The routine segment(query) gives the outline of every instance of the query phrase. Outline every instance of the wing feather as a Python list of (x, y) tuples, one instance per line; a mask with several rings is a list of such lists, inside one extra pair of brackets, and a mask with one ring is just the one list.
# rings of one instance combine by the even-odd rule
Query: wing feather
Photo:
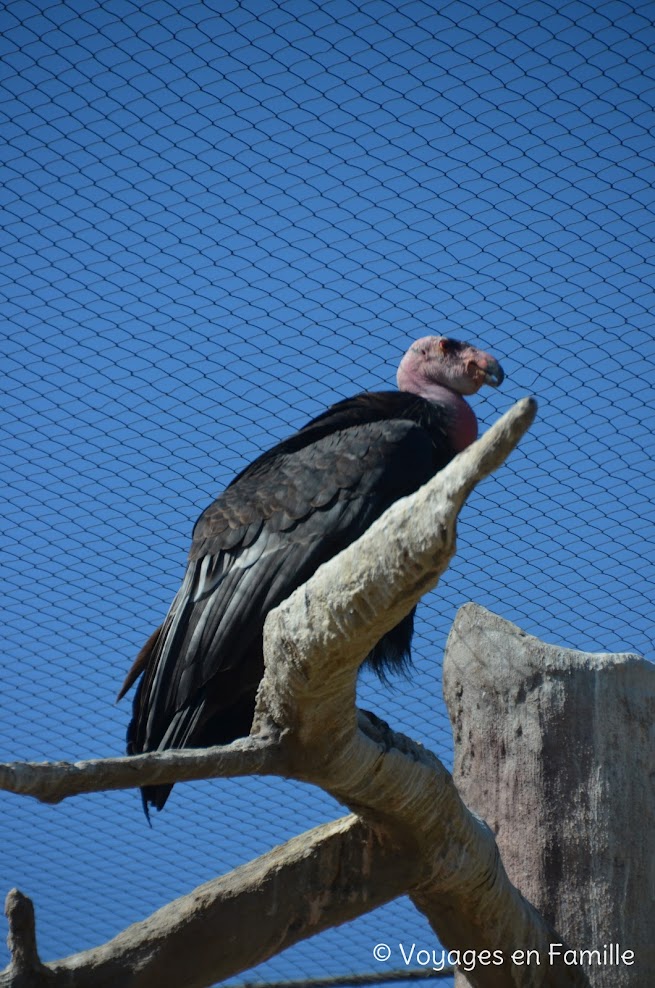
[(262, 630), (266, 614), (306, 580), (324, 562), (360, 536), (391, 503), (422, 485), (443, 464), (435, 459), (434, 442), (429, 433), (414, 421), (367, 421), (326, 434), (298, 448), (282, 443), (274, 457), (270, 452), (243, 474), (205, 511), (196, 525), (185, 578), (149, 651), (145, 673), (136, 698), (130, 732), (132, 751), (197, 744), (209, 722), (249, 691), (253, 696), (263, 671)]

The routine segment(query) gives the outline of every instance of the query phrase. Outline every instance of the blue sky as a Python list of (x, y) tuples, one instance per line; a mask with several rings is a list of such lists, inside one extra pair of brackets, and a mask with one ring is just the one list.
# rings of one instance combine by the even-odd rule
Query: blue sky
[[(398, 358), (412, 339), (433, 331), (471, 340), (498, 355), (508, 375), (502, 391), (481, 395), (474, 405), (484, 425), (527, 392), (540, 399), (539, 421), (509, 463), (472, 497), (461, 518), (458, 555), (441, 586), (421, 606), (415, 675), (388, 690), (364, 679), (360, 700), (450, 761), (450, 731), (440, 695), (439, 666), (445, 636), (459, 604), (474, 599), (549, 641), (596, 650), (632, 650), (652, 657), (655, 148), (655, 31), (648, 3), (285, 2), (17, 2), (2, 7), (0, 48), (2, 199), (0, 290), (4, 379), (0, 442), (6, 477), (2, 565), (7, 613), (0, 724), (2, 758), (79, 758), (120, 752), (129, 709), (112, 701), (136, 651), (163, 615), (181, 579), (192, 524), (199, 512), (248, 460), (340, 396), (393, 385)], [(341, 810), (319, 792), (273, 781), (237, 781), (180, 787), (148, 831), (135, 793), (91, 796), (54, 808), (2, 796), (0, 887), (17, 885), (36, 900), (41, 952), (48, 959), (100, 942), (172, 897)], [(388, 937), (431, 944), (424, 922), (407, 905), (397, 904), (282, 955), (257, 973), (269, 979), (372, 970), (371, 946)]]

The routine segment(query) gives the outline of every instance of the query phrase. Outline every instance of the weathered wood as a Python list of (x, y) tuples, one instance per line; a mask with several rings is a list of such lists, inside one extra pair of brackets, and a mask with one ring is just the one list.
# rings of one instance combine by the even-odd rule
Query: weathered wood
[[(546, 949), (554, 932), (508, 881), (490, 832), (466, 809), (443, 765), (421, 746), (357, 714), (355, 699), (357, 670), (373, 644), (403, 616), (438, 579), (454, 552), (457, 514), (474, 485), (501, 464), (533, 420), (535, 403), (525, 399), (509, 411), (482, 437), (415, 494), (394, 504), (356, 543), (318, 569), (312, 578), (267, 617), (265, 632), (266, 671), (259, 693), (253, 732), (257, 740), (205, 755), (209, 763), (294, 776), (322, 787), (362, 816), (362, 826), (386, 852), (375, 868), (360, 854), (344, 888), (338, 861), (350, 852), (333, 834), (332, 850), (318, 849), (314, 863), (304, 858), (311, 834), (295, 839), (283, 852), (202, 887), (127, 930), (102, 947), (38, 968), (39, 983), (71, 988), (137, 988), (210, 985), (320, 929), (347, 920), (368, 905), (408, 890), (448, 947), (486, 952), (491, 948), (506, 953), (518, 941)], [(48, 766), (39, 789), (39, 767), (11, 766), (7, 773), (10, 786), (51, 799), (92, 788), (94, 776), (100, 788), (140, 784), (172, 768), (149, 756), (128, 777), (122, 759), (111, 765)], [(489, 988), (515, 988), (517, 982), (506, 962), (496, 968), (480, 960), (472, 983)], [(558, 988), (588, 985), (581, 970), (571, 967), (540, 983)], [(0, 976), (0, 987), (19, 988), (8, 972)], [(281, 864), (272, 881), (257, 871)], [(193, 772), (198, 772), (200, 755), (189, 753)]]
[[(511, 881), (564, 936), (583, 962), (594, 988), (644, 988), (655, 979), (655, 891), (653, 865), (655, 858), (655, 667), (637, 656), (584, 653), (545, 644), (478, 606), (470, 604), (460, 610), (448, 640), (444, 664), (444, 690), (455, 734), (456, 752), (454, 778), (465, 802), (491, 826)], [(542, 971), (552, 964), (547, 956), (541, 958)], [(458, 974), (457, 988), (470, 983)]]
[[(298, 941), (365, 913), (399, 896), (412, 881), (417, 863), (408, 859), (389, 838), (372, 830), (352, 815), (304, 833), (222, 877), (211, 880), (130, 927), (105, 944), (42, 966), (34, 949), (24, 964), (24, 946), (10, 967), (0, 974), (0, 988), (203, 988), (261, 962)], [(31, 911), (31, 903), (13, 889), (10, 900)], [(32, 920), (27, 942), (34, 944), (34, 929)]]

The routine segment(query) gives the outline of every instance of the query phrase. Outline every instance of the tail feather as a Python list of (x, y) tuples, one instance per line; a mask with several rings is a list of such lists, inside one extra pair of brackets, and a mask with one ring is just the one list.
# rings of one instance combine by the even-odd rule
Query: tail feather
[(151, 827), (150, 808), (151, 806), (158, 811), (162, 810), (174, 785), (172, 784), (164, 784), (160, 785), (145, 786), (140, 789), (143, 808), (148, 823)]
[(162, 629), (161, 626), (153, 632), (140, 650), (126, 677), (122, 686), (116, 698), (117, 702), (121, 700), (140, 675), (144, 672), (147, 667), (150, 656)]
[[(230, 743), (237, 738), (248, 736), (252, 724), (255, 702), (255, 693), (248, 690), (231, 707), (217, 711), (203, 722), (198, 719), (198, 708), (189, 708), (179, 712), (175, 719), (174, 741), (171, 737), (160, 746), (160, 750), (175, 748), (201, 748)], [(150, 824), (150, 807), (160, 811), (164, 806), (173, 787), (172, 783), (141, 787), (141, 794), (145, 816)]]

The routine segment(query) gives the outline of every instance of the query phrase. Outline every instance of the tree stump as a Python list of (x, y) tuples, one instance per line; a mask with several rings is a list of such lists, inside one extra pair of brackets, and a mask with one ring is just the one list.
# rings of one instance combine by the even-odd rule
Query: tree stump
[[(470, 604), (460, 609), (449, 637), (444, 662), (444, 692), (453, 726), (455, 745), (454, 779), (465, 802), (494, 832), (509, 878), (566, 939), (595, 988), (645, 988), (655, 977), (655, 666), (635, 655), (585, 653), (546, 644), (477, 605)], [(524, 962), (547, 967), (553, 959), (531, 957)], [(456, 986), (462, 988), (469, 982), (458, 972)]]

